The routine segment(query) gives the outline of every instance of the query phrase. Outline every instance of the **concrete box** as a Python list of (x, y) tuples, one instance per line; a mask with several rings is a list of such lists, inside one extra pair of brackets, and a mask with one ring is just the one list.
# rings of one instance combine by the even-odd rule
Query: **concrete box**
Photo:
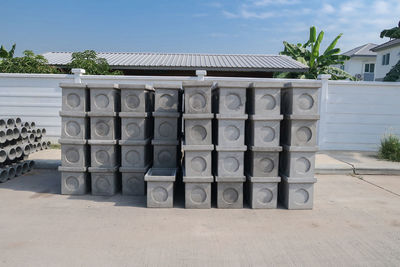
[(120, 129), (118, 121), (115, 112), (113, 116), (108, 116), (104, 113), (99, 113), (89, 112), (90, 120), (90, 131), (92, 140), (115, 140), (119, 139), (120, 133)]
[(216, 115), (217, 120), (214, 121), (215, 125), (214, 130), (216, 144), (220, 146), (234, 147), (235, 146), (243, 146), (245, 143), (245, 122), (247, 118), (247, 115), (242, 115), (238, 116), (236, 115), (220, 114)]
[(257, 147), (249, 147), (249, 149), (246, 153), (245, 163), (246, 167), (246, 173), (251, 176), (258, 177), (277, 177), (279, 170), (279, 152), (283, 149), (280, 147), (273, 147), (269, 148)]
[(180, 134), (181, 132), (180, 113), (166, 112), (153, 112), (154, 122), (154, 139), (161, 140), (176, 140)]
[(308, 81), (306, 82), (293, 82), (285, 84), (285, 88), (283, 88), (281, 93), (282, 103), (282, 114), (287, 115), (317, 115), (319, 110), (318, 108), (319, 94), (319, 89), (322, 85), (320, 81), (312, 82)]
[(87, 89), (86, 84), (78, 83), (61, 83), (59, 85), (62, 89), (62, 110), (65, 111), (75, 112), (79, 112), (83, 113), (89, 111), (89, 92)]
[(90, 111), (95, 112), (112, 113), (120, 111), (120, 94), (118, 90), (118, 84), (87, 84), (87, 86), (90, 90)]
[(230, 147), (232, 148), (216, 146), (216, 157), (214, 157), (215, 162), (214, 167), (215, 171), (215, 175), (221, 177), (242, 177), (244, 174), (244, 151), (248, 148), (244, 146), (240, 147)]
[(104, 168), (111, 168), (119, 165), (120, 160), (119, 155), (119, 148), (116, 140), (110, 141), (87, 140), (90, 146), (91, 152), (91, 167)]
[(318, 115), (312, 116), (305, 116), (307, 117), (296, 115), (285, 116), (285, 117), (281, 124), (281, 144), (293, 146), (317, 146), (317, 121), (319, 117)]
[(138, 168), (122, 167), (118, 170), (121, 172), (122, 180), (122, 194), (125, 195), (133, 195), (137, 196), (141, 195), (145, 195), (145, 184), (144, 177), (150, 167), (147, 166), (143, 168)]
[(296, 147), (284, 146), (284, 148), (280, 155), (280, 173), (288, 177), (310, 178), (314, 177), (315, 161), (315, 154), (317, 150), (317, 147)]
[(280, 115), (281, 111), (281, 89), (284, 85), (284, 82), (278, 81), (271, 81), (267, 82), (258, 82), (252, 83), (247, 91), (247, 113), (262, 116)]
[(214, 113), (226, 114), (239, 115), (245, 115), (246, 97), (246, 89), (250, 84), (247, 82), (219, 82), (214, 86), (213, 99), (213, 105)]
[(183, 145), (184, 155), (184, 163), (186, 172), (186, 176), (202, 177), (207, 176), (212, 176), (212, 152), (215, 146), (211, 145)]
[(188, 209), (210, 209), (211, 207), (211, 183), (209, 182), (190, 182), (184, 181), (185, 183), (185, 208)]
[(111, 168), (97, 168), (89, 167), (89, 171), (91, 174), (91, 179), (92, 195), (107, 196), (111, 196), (115, 194), (120, 190), (121, 184), (117, 167)]
[(89, 153), (87, 144), (87, 140), (62, 140), (62, 139), (58, 141), (61, 145), (61, 160), (62, 166), (67, 167), (87, 167), (89, 162), (90, 162), (89, 157)]
[(245, 181), (245, 177), (237, 178), (233, 179), (222, 177), (216, 177), (217, 187), (217, 208), (221, 208), (228, 209), (226, 208), (235, 209), (243, 208), (243, 182)]
[(173, 204), (174, 182), (176, 178), (176, 168), (169, 169), (165, 168), (152, 168), (145, 174), (145, 181), (147, 181), (147, 207), (152, 208), (172, 208)]
[(185, 114), (183, 115), (185, 127), (185, 141), (187, 145), (212, 145), (212, 122), (213, 114)]
[(178, 150), (178, 146), (179, 142), (176, 140), (167, 141), (163, 140), (152, 140), (153, 148), (153, 167), (158, 168), (176, 168), (177, 164), (178, 154), (179, 156)]
[(145, 140), (134, 141), (130, 140), (119, 140), (120, 147), (121, 153), (121, 166), (124, 167), (142, 168), (146, 166), (151, 160), (152, 156), (152, 152), (150, 144), (150, 139)]
[(304, 209), (313, 209), (314, 184), (317, 180), (314, 178), (289, 178), (282, 175), (282, 180), (279, 184), (279, 189), (278, 196), (280, 201), (286, 208), (291, 209), (303, 210)]
[(247, 199), (249, 204), (252, 209), (272, 209), (277, 208), (278, 184), (282, 178), (278, 177), (255, 177), (247, 176), (247, 182), (246, 186), (247, 190)]
[(65, 112), (61, 111), (60, 113), (61, 119), (61, 138), (64, 139), (75, 139), (84, 140), (88, 138), (89, 129), (88, 125), (88, 121), (86, 113), (77, 113)]
[(140, 113), (151, 112), (153, 111), (154, 97), (154, 90), (152, 86), (143, 84), (119, 84), (120, 93), (121, 97), (121, 112), (131, 112)]
[(267, 117), (255, 115), (250, 115), (249, 118), (250, 120), (247, 121), (246, 133), (246, 137), (247, 145), (251, 146), (266, 147), (274, 147), (279, 146), (280, 142), (280, 123), (283, 117), (279, 115)]
[(66, 195), (84, 195), (89, 191), (90, 187), (90, 181), (88, 173), (86, 172), (87, 168), (85, 167), (76, 168), (66, 167), (61, 167), (60, 165), (59, 170), (61, 173), (61, 194)]
[(152, 137), (152, 133), (153, 123), (150, 113), (139, 113), (123, 112), (119, 112), (119, 116), (121, 119), (121, 140), (143, 140)]
[(203, 114), (207, 113), (207, 114), (212, 112), (211, 95), (211, 90), (213, 83), (212, 81), (184, 81), (183, 84), (185, 99), (185, 113), (190, 114)]
[(154, 84), (155, 94), (155, 98), (154, 111), (157, 112), (180, 112), (181, 110), (181, 85), (165, 84)]

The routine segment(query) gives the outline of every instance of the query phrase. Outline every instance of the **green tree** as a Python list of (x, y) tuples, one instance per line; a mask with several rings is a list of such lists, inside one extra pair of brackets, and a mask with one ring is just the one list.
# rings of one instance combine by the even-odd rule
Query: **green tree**
[(112, 71), (109, 65), (106, 60), (106, 59), (98, 57), (96, 52), (92, 50), (86, 50), (82, 52), (73, 52), (72, 57), (71, 63), (67, 64), (69, 68), (81, 68), (86, 70), (86, 74), (97, 75), (120, 75), (123, 73), (120, 71)]
[(0, 72), (3, 73), (61, 73), (58, 69), (52, 66), (48, 65), (48, 61), (41, 55), (35, 55), (31, 50), (26, 50), (23, 52), (24, 56), (22, 57), (8, 57), (3, 59), (0, 63)]
[(279, 54), (286, 55), (308, 66), (309, 68), (307, 72), (303, 73), (286, 72), (276, 74), (275, 77), (282, 78), (316, 79), (319, 74), (330, 74), (332, 80), (339, 80), (346, 79), (355, 80), (355, 77), (344, 71), (331, 65), (341, 65), (350, 58), (344, 55), (340, 55), (340, 49), (335, 47), (342, 34), (339, 34), (330, 44), (323, 53), (320, 53), (320, 46), (323, 39), (324, 33), (322, 30), (317, 37), (316, 29), (313, 25), (310, 29), (309, 40), (305, 43), (291, 44), (285, 41), (283, 42), (284, 46), (284, 50)]
[[(392, 69), (386, 74), (383, 80), (383, 81), (394, 82), (400, 80), (400, 60), (399, 60), (396, 65), (394, 65)], [(400, 23), (399, 21), (398, 27), (395, 27), (390, 29), (386, 29), (381, 32), (380, 37), (382, 38), (387, 37), (393, 39), (400, 39)]]
[(3, 47), (5, 46), (1, 45), (0, 50), (0, 58), (13, 58), (16, 46), (16, 44), (13, 44), (13, 45), (10, 51), (8, 51)]
[(398, 27), (394, 27), (390, 29), (384, 29), (380, 34), (380, 38), (389, 37), (387, 38), (395, 39), (399, 39), (400, 37), (400, 21), (398, 24)]

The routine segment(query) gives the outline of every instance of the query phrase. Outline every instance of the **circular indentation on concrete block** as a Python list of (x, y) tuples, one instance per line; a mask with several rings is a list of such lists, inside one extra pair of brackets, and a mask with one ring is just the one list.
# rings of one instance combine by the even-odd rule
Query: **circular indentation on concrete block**
[(161, 150), (158, 154), (158, 159), (159, 163), (166, 163), (171, 162), (172, 158), (172, 154), (167, 150)]
[(168, 197), (168, 192), (165, 188), (158, 186), (160, 187), (155, 187), (151, 192), (151, 196), (154, 201), (158, 203), (161, 203), (167, 201)]
[(228, 157), (224, 159), (223, 160), (223, 169), (227, 171), (228, 172), (233, 173), (237, 171), (238, 171), (239, 167), (240, 167), (240, 163), (239, 162), (236, 158), (232, 157)]
[(171, 95), (167, 94), (164, 94), (160, 96), (159, 104), (161, 108), (170, 109), (175, 103), (174, 99)]
[(266, 110), (273, 110), (276, 106), (276, 102), (275, 97), (269, 94), (265, 94), (267, 95), (262, 96), (259, 101), (261, 107)]
[(194, 157), (191, 161), (191, 167), (194, 171), (198, 172), (202, 172), (206, 170), (207, 166), (207, 162), (206, 161), (203, 157), (197, 156), (198, 157)]
[(224, 135), (227, 140), (231, 141), (235, 141), (239, 139), (240, 137), (240, 129), (237, 127), (233, 125), (232, 125), (225, 127), (224, 131)]
[[(275, 130), (272, 128), (268, 126), (265, 126), (260, 129), (261, 136), (262, 135), (263, 142), (270, 142), (274, 140), (275, 136)], [(257, 135), (257, 133), (254, 134)]]
[(94, 101), (95, 106), (99, 108), (99, 109), (103, 109), (107, 107), (108, 106), (110, 101), (107, 95), (103, 94), (99, 94), (95, 96)]
[(300, 188), (294, 192), (293, 201), (298, 204), (304, 204), (308, 202), (309, 198), (309, 193), (304, 189)]
[(222, 197), (225, 202), (229, 204), (232, 204), (238, 201), (239, 196), (239, 192), (234, 188), (227, 188), (223, 191), (223, 195)]
[(191, 190), (190, 194), (190, 198), (192, 201), (193, 202), (197, 204), (200, 204), (205, 202), (207, 198), (207, 194), (205, 190), (199, 186), (197, 186)]
[(227, 109), (235, 111), (240, 109), (242, 105), (242, 103), (241, 99), (239, 95), (234, 93), (230, 93), (225, 96), (225, 100), (224, 103)]
[(75, 163), (79, 161), (80, 157), (78, 150), (75, 148), (72, 148), (68, 149), (65, 153), (65, 158), (67, 162), (71, 163)]
[(135, 123), (128, 123), (125, 128), (125, 132), (128, 137), (139, 137), (141, 132), (140, 129), (140, 127)]
[(203, 126), (199, 125), (196, 125), (190, 129), (190, 134), (193, 140), (200, 141), (204, 141), (207, 136), (207, 131)]
[(298, 103), (299, 108), (303, 110), (308, 110), (312, 108), (314, 104), (314, 101), (312, 96), (306, 93), (303, 93), (303, 94), (299, 96)]
[(141, 182), (139, 178), (135, 176), (131, 176), (133, 177), (129, 177), (126, 182), (127, 187), (131, 190), (137, 190), (137, 187), (140, 182)]
[(189, 104), (192, 109), (197, 110), (201, 110), (205, 108), (206, 106), (207, 101), (205, 96), (203, 94), (199, 93), (194, 93), (189, 99)]
[(110, 130), (110, 128), (106, 122), (102, 121), (98, 121), (95, 126), (95, 131), (96, 135), (101, 136), (107, 136), (109, 134)]
[(67, 97), (66, 102), (69, 107), (74, 108), (78, 107), (80, 104), (80, 98), (77, 94), (73, 93), (71, 93), (67, 95)]
[(96, 180), (96, 184), (95, 185), (98, 191), (101, 192), (108, 192), (111, 185), (107, 178), (102, 176), (101, 176)]
[(297, 159), (295, 164), (296, 168), (297, 171), (304, 174), (305, 173), (307, 173), (310, 169), (311, 165), (310, 161), (306, 158), (305, 157), (301, 157)]
[(133, 165), (138, 164), (141, 158), (141, 157), (140, 153), (136, 152), (138, 151), (132, 150), (130, 151), (128, 151), (125, 156), (125, 160), (129, 163)]
[(173, 132), (173, 128), (171, 124), (168, 122), (164, 122), (160, 124), (158, 129), (160, 136), (165, 137), (171, 137)]
[(106, 152), (108, 151), (100, 150), (95, 153), (95, 159), (98, 164), (102, 164), (109, 163), (110, 159), (109, 154)]
[(304, 144), (310, 141), (312, 137), (312, 132), (309, 127), (303, 126), (298, 129), (296, 133), (296, 136), (300, 144)]
[(263, 157), (265, 158), (260, 159), (259, 163), (260, 169), (263, 171), (261, 172), (267, 173), (271, 172), (274, 168), (274, 161), (267, 157)]
[(79, 135), (81, 131), (80, 127), (78, 123), (74, 121), (70, 121), (66, 123), (66, 128), (65, 130), (67, 135), (73, 137), (77, 136)]
[(127, 96), (126, 96), (125, 100), (126, 106), (130, 109), (134, 110), (134, 109), (138, 108), (139, 104), (140, 104), (140, 100), (138, 96), (134, 94), (132, 94)]
[(65, 185), (68, 190), (73, 191), (77, 190), (79, 187), (79, 182), (77, 178), (73, 176), (68, 176), (66, 180)]
[(263, 188), (257, 192), (257, 194), (256, 198), (258, 203), (262, 204), (266, 204), (271, 202), (273, 198), (273, 194), (272, 191), (267, 188)]

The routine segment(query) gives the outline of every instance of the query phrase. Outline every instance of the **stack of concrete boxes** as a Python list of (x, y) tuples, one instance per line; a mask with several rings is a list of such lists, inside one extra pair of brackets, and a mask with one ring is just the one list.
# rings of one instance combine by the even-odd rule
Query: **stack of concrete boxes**
[(283, 117), (281, 114), (281, 89), (283, 86), (283, 82), (274, 82), (258, 82), (251, 85), (247, 92), (247, 111), (249, 115), (249, 119), (246, 126), (246, 142), (248, 146), (246, 157), (247, 195), (250, 206), (252, 208), (264, 209), (269, 208), (277, 208), (278, 183), (282, 180), (278, 175), (279, 153), (282, 149), (279, 142), (280, 136), (280, 123)]
[(213, 107), (216, 114), (216, 119), (214, 122), (214, 138), (216, 146), (216, 151), (214, 159), (214, 173), (216, 177), (217, 187), (217, 208), (243, 208), (243, 182), (245, 181), (244, 170), (244, 152), (248, 149), (245, 145), (245, 122), (248, 117), (245, 112), (246, 102), (246, 88), (250, 85), (246, 82), (219, 82), (214, 86), (213, 95)]
[(162, 208), (173, 207), (173, 188), (176, 177), (178, 160), (180, 166), (181, 155), (179, 147), (181, 134), (181, 85), (167, 84), (154, 84), (155, 93), (154, 110), (153, 114), (154, 122), (154, 139), (152, 140), (153, 150), (153, 166), (144, 177), (147, 182), (147, 207), (155, 207)]
[(87, 169), (89, 162), (89, 152), (87, 142), (89, 130), (87, 114), (89, 110), (89, 93), (85, 84), (67, 83), (61, 83), (60, 86), (62, 89), (62, 110), (60, 113), (62, 124), (61, 138), (58, 142), (61, 144), (62, 164), (59, 168), (61, 172), (61, 194), (79, 195), (87, 193), (90, 188), (90, 184), (89, 177), (87, 173)]
[(90, 138), (89, 142), (91, 153), (91, 164), (89, 168), (91, 175), (92, 195), (114, 195), (120, 188), (120, 182), (118, 170), (120, 162), (119, 148), (117, 143), (120, 135), (120, 128), (119, 119), (117, 116), (120, 109), (120, 95), (117, 84), (87, 84), (90, 91), (90, 112), (88, 113), (90, 118)]
[(284, 205), (289, 209), (312, 209), (313, 205), (313, 185), (316, 181), (314, 176), (315, 156), (317, 149), (317, 122), (319, 118), (318, 111), (319, 89), (321, 85), (320, 81), (308, 82), (294, 82), (285, 84), (281, 94), (282, 102), (282, 112), (284, 116), (282, 123), (281, 142), (283, 150), (280, 156), (280, 172), (282, 181), (279, 185), (279, 198)]
[(145, 190), (144, 174), (148, 171), (152, 158), (152, 152), (150, 142), (152, 138), (152, 122), (151, 118), (153, 109), (154, 91), (152, 86), (141, 84), (120, 84), (119, 87), (121, 95), (121, 111), (119, 115), (121, 122), (121, 139), (119, 141), (121, 152), (121, 165), (120, 170), (122, 177), (122, 193), (125, 195), (145, 195)]
[(189, 81), (183, 83), (185, 112), (183, 116), (184, 120), (184, 129), (185, 143), (183, 147), (184, 155), (184, 173), (183, 180), (185, 184), (185, 208), (211, 208), (211, 185), (213, 181), (212, 170), (212, 152), (214, 148), (212, 141), (212, 120), (214, 116), (212, 112), (211, 95), (211, 89), (214, 82), (202, 81)]

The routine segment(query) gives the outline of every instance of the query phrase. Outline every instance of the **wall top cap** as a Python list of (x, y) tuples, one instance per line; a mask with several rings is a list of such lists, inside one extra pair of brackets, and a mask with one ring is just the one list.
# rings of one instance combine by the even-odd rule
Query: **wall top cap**
[(183, 87), (212, 87), (214, 83), (213, 81), (183, 81)]
[(92, 83), (88, 83), (87, 86), (90, 89), (119, 89), (118, 84), (106, 84)]
[(169, 89), (182, 90), (182, 88), (181, 84), (177, 84), (163, 83), (154, 83), (153, 85), (154, 89)]
[(220, 88), (232, 88), (245, 89), (249, 87), (250, 82), (242, 81), (218, 81), (213, 87), (213, 89)]
[(148, 90), (154, 90), (153, 86), (146, 84), (119, 84), (119, 89), (131, 89)]
[(258, 89), (258, 88), (262, 89), (267, 88), (283, 88), (286, 82), (285, 81), (277, 80), (270, 80), (272, 81), (260, 82), (254, 82), (250, 84), (250, 88), (254, 88)]
[(285, 83), (284, 88), (304, 88), (317, 89), (321, 87), (322, 86), (322, 82), (318, 80), (305, 80), (303, 81), (297, 81), (293, 82)]
[(86, 83), (61, 83), (60, 82), (59, 87), (64, 88), (82, 89), (86, 89)]
[(71, 71), (73, 74), (82, 74), (86, 73), (85, 69), (77, 68), (72, 68)]

